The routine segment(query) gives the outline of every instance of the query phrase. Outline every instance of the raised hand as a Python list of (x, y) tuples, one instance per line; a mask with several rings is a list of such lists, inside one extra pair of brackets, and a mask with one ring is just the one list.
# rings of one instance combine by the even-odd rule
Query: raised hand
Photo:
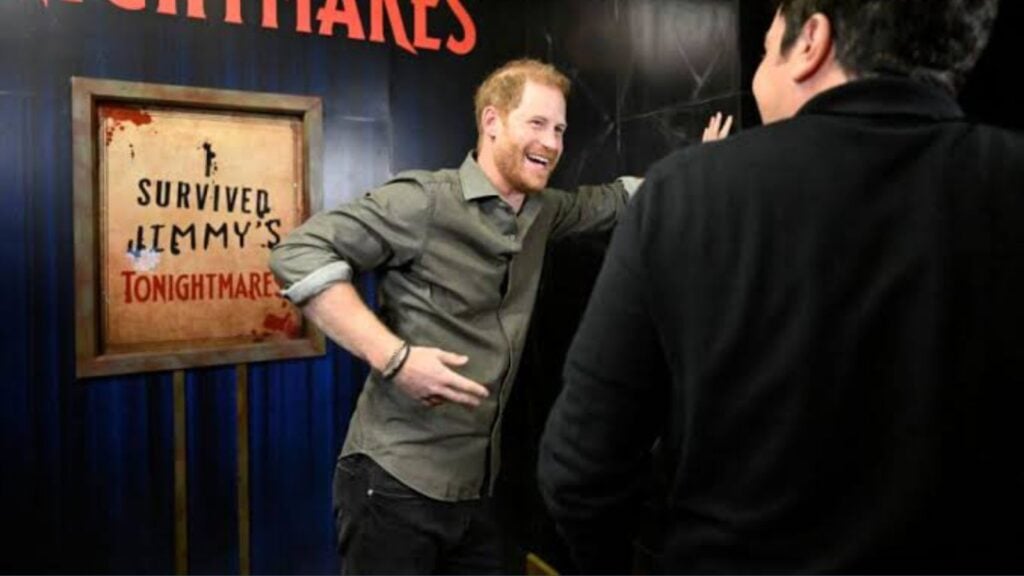
[(710, 117), (708, 124), (703, 131), (702, 142), (706, 142), (724, 139), (730, 132), (733, 121), (733, 115), (727, 116), (723, 124), (723, 116), (721, 112), (717, 112)]

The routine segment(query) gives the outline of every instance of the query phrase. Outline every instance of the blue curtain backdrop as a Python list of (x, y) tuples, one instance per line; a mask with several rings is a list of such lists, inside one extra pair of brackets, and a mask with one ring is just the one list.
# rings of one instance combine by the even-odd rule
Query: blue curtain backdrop
[[(486, 72), (509, 58), (528, 55), (554, 62), (574, 80), (565, 153), (554, 183), (562, 187), (604, 181), (621, 174), (640, 174), (666, 151), (696, 142), (708, 114), (716, 110), (737, 114), (743, 128), (759, 122), (749, 88), (771, 12), (758, 0), (461, 0), (477, 25), (477, 46), (467, 57), (426, 50), (415, 56), (396, 48), (386, 27), (387, 44), (348, 40), (341, 25), (332, 37), (295, 32), (298, 1), (278, 1), (279, 29), (260, 27), (260, 1), (242, 0), (244, 25), (224, 23), (224, 0), (205, 0), (206, 20), (186, 18), (187, 1), (177, 0), (178, 16), (157, 14), (158, 0), (145, 0), (143, 10), (129, 11), (126, 0), (1, 0), (0, 7), (0, 503), (9, 529), (0, 547), (0, 572), (111, 573), (174, 573), (174, 386), (168, 372), (75, 381), (70, 76), (320, 96), (323, 102), (323, 205), (332, 207), (404, 169), (457, 166), (476, 140), (471, 93)], [(249, 519), (251, 572), (257, 574), (337, 574), (330, 506), (330, 476), (367, 368), (330, 343), (324, 358), (252, 364), (248, 367)], [(605, 237), (566, 242), (550, 249), (520, 377), (507, 412), (501, 493), (512, 505), (505, 521), (534, 549), (553, 562), (563, 554), (538, 501), (533, 480), (534, 448), (549, 405), (558, 390), (561, 361), (601, 260)], [(188, 561), (192, 574), (239, 573), (236, 393), (235, 366), (186, 370)], [(993, 41), (962, 95), (967, 113), (992, 123), (1024, 128), (1017, 90), (1010, 85), (1020, 49), (1021, 2), (1004, 0)], [(443, 0), (429, 17), (431, 35), (441, 37), (459, 28)], [(397, 0), (412, 36), (412, 1)], [(365, 29), (372, 0), (356, 0)], [(365, 297), (374, 303), (373, 279), (360, 283)], [(310, 0), (313, 14), (326, 0)]]
[[(670, 149), (694, 143), (712, 110), (738, 114), (743, 128), (759, 122), (749, 88), (771, 12), (758, 0), (461, 0), (477, 25), (477, 46), (467, 57), (426, 50), (415, 56), (396, 48), (386, 27), (387, 44), (348, 40), (341, 25), (332, 37), (295, 32), (298, 1), (278, 1), (279, 29), (262, 29), (258, 0), (242, 0), (244, 25), (224, 23), (224, 0), (205, 0), (206, 20), (186, 18), (187, 1), (177, 0), (178, 16), (157, 14), (158, 0), (147, 0), (139, 12), (121, 8), (128, 0), (1, 0), (0, 13), (0, 503), (9, 529), (0, 547), (0, 572), (111, 573), (174, 573), (174, 385), (168, 372), (75, 381), (70, 76), (320, 96), (323, 102), (323, 205), (332, 207), (404, 169), (457, 166), (475, 141), (471, 94), (485, 72), (509, 58), (528, 55), (554, 62), (573, 79), (566, 150), (554, 183), (564, 188), (642, 172)], [(326, 574), (338, 572), (330, 507), (331, 472), (367, 368), (330, 343), (323, 358), (253, 364), (248, 367), (249, 517), (252, 574)], [(508, 408), (501, 490), (512, 508), (505, 521), (534, 549), (553, 562), (563, 554), (538, 502), (533, 480), (534, 448), (549, 405), (558, 390), (561, 361), (601, 260), (605, 237), (554, 245), (549, 253), (520, 378)], [(188, 561), (192, 574), (239, 573), (236, 393), (235, 366), (186, 370)], [(1020, 49), (1021, 2), (1005, 0), (992, 44), (961, 97), (968, 113), (992, 123), (1024, 128), (1017, 90), (1010, 85)], [(441, 37), (459, 28), (443, 0), (429, 17), (431, 35)], [(398, 0), (411, 36), (412, 1)], [(372, 0), (356, 0), (365, 29)], [(373, 303), (373, 279), (360, 283), (365, 297)], [(326, 0), (310, 0), (313, 14)]]
[[(410, 55), (392, 45), (348, 40), (339, 25), (333, 37), (296, 33), (294, 2), (279, 2), (280, 29), (259, 27), (259, 2), (243, 1), (245, 25), (224, 23), (224, 2), (206, 1), (206, 20), (185, 18), (186, 2), (178, 2), (178, 16), (156, 14), (156, 0), (139, 12), (126, 10), (109, 1), (4, 0), (0, 7), (0, 257), (5, 275), (0, 287), (4, 353), (0, 354), (0, 501), (10, 522), (0, 559), (1, 572), (120, 573), (168, 573), (174, 571), (173, 386), (168, 373), (74, 380), (73, 198), (70, 109), (72, 76), (320, 96), (324, 107), (324, 206), (342, 203), (404, 168), (458, 164), (473, 142), (472, 90), (488, 67), (523, 50), (521, 5), (464, 1), (478, 28), (478, 45), (464, 58), (442, 51)], [(330, 505), (330, 473), (366, 369), (331, 344), (324, 358), (250, 365), (249, 402), (251, 556), (253, 573), (337, 573)], [(217, 574), (239, 572), (236, 467), (236, 374), (233, 366), (186, 371), (189, 572)], [(430, 34), (444, 37), (457, 26), (443, 4), (430, 19)], [(411, 3), (402, 3), (410, 36), (413, 22)], [(407, 78), (396, 77), (396, 70), (416, 71)], [(359, 2), (366, 20), (370, 2)]]

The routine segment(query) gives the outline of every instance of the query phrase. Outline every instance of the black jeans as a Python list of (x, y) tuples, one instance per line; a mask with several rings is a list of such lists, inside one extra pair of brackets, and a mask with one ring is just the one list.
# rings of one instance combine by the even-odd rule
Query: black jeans
[(457, 502), (448, 502), (431, 499), (407, 487), (365, 455), (355, 454), (339, 459), (336, 467), (333, 488), (334, 512), (343, 574), (499, 574), (506, 570), (502, 540), (489, 499)]

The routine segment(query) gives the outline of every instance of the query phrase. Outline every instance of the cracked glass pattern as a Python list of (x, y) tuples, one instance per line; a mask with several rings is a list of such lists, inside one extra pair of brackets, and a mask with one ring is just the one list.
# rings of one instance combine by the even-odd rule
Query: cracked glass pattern
[(531, 54), (543, 57), (567, 73), (573, 81), (566, 150), (555, 184), (562, 186), (605, 180), (623, 174), (641, 174), (656, 160), (676, 148), (699, 142), (708, 118), (716, 111), (737, 115), (740, 107), (739, 2), (732, 0), (571, 0), (550, 6), (546, 24), (530, 30), (527, 41)]

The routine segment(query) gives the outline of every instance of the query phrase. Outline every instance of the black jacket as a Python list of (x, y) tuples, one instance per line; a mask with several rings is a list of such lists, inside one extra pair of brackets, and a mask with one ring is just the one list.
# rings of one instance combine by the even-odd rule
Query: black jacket
[(902, 79), (856, 81), (818, 95), (792, 119), (673, 154), (655, 165), (618, 228), (565, 368), (565, 387), (552, 412), (542, 441), (539, 474), (543, 494), (584, 571), (629, 570), (625, 545), (632, 534), (641, 474), (654, 439), (661, 436), (670, 477), (660, 569), (669, 572), (891, 572), (1024, 571), (1024, 456), (1024, 337), (1024, 137), (965, 121), (954, 100), (941, 91)]

